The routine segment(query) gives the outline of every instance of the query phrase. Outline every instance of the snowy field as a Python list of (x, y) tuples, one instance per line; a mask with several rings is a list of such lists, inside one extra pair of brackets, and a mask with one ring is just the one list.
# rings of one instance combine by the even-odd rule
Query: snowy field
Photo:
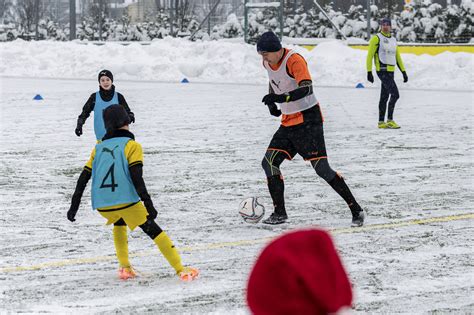
[[(380, 130), (376, 128), (379, 89), (317, 87), (316, 92), (323, 108), (327, 149), (332, 167), (342, 172), (360, 203), (368, 212), (367, 226), (360, 229), (349, 229), (350, 213), (343, 201), (300, 157), (283, 164), (289, 220), (284, 226), (248, 225), (237, 215), (237, 205), (245, 196), (260, 196), (269, 213), (271, 203), (260, 162), (278, 122), (260, 101), (267, 88), (264, 84), (185, 84), (124, 81), (117, 77), (117, 90), (124, 94), (136, 116), (136, 123), (130, 127), (145, 150), (145, 179), (158, 211), (158, 221), (182, 252), (184, 262), (201, 269), (201, 278), (193, 283), (180, 283), (148, 237), (139, 228), (129, 235), (131, 261), (142, 274), (135, 281), (118, 281), (111, 229), (99, 215), (90, 209), (90, 182), (74, 224), (66, 220), (66, 213), (77, 178), (94, 144), (92, 117), (84, 127), (84, 135), (78, 139), (74, 133), (76, 119), (86, 99), (97, 87), (97, 81), (11, 78), (1, 79), (0, 128), (0, 313), (52, 313), (246, 314), (245, 289), (248, 274), (257, 255), (269, 239), (291, 229), (315, 226), (331, 229), (337, 246), (354, 286), (354, 313), (447, 313), (474, 313), (473, 224), (474, 203), (473, 188), (473, 93), (436, 90), (402, 90), (395, 114), (401, 130)], [(38, 93), (45, 97), (43, 101), (30, 100)]]

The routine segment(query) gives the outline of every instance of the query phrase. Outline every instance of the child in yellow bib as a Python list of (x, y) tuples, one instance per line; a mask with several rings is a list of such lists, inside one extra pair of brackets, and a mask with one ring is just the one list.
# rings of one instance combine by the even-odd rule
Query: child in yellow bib
[(123, 280), (136, 277), (136, 273), (132, 267), (129, 260), (127, 226), (133, 231), (138, 225), (154, 242), (181, 279), (186, 282), (195, 279), (199, 273), (197, 269), (183, 266), (178, 252), (167, 235), (157, 224), (154, 220), (157, 216), (157, 212), (147, 191), (143, 178), (143, 153), (141, 145), (134, 140), (134, 136), (129, 130), (130, 117), (122, 105), (110, 105), (103, 113), (104, 122), (107, 132), (102, 142), (97, 144), (93, 151), (78, 180), (67, 217), (71, 222), (75, 221), (75, 216), (79, 207), (83, 192), (90, 178), (92, 177), (92, 205), (107, 221), (107, 225), (114, 224), (113, 233), (116, 252), (119, 263), (119, 277)]

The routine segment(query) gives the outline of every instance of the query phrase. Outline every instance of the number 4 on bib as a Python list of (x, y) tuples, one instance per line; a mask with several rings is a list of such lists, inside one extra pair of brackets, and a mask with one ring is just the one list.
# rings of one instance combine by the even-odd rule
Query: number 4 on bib
[[(115, 192), (115, 188), (119, 186), (115, 183), (114, 172), (114, 167), (115, 163), (113, 163), (107, 172), (105, 176), (102, 181), (100, 188), (111, 188), (111, 192)], [(107, 181), (110, 176), (110, 184), (106, 184), (106, 180)]]

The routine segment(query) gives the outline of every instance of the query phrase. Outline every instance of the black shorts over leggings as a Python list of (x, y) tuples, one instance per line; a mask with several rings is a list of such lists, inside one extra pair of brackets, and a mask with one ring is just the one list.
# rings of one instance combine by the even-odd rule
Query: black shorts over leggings
[(287, 158), (291, 160), (296, 154), (300, 155), (306, 160), (312, 160), (324, 157), (327, 157), (323, 128), (323, 124), (319, 122), (309, 121), (298, 125), (289, 127), (281, 126), (279, 128), (274, 135), (269, 145), (268, 150), (272, 150), (281, 151), (287, 155)]

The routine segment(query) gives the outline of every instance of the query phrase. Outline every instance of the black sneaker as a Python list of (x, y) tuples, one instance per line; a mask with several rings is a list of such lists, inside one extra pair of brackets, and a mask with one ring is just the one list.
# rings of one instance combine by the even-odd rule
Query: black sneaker
[(363, 226), (365, 217), (365, 214), (363, 210), (360, 211), (356, 213), (354, 213), (353, 212), (352, 219), (351, 227), (359, 227)]
[(285, 223), (288, 218), (289, 217), (285, 214), (277, 214), (274, 212), (266, 219), (262, 221), (265, 224), (269, 224), (274, 225), (281, 224)]

